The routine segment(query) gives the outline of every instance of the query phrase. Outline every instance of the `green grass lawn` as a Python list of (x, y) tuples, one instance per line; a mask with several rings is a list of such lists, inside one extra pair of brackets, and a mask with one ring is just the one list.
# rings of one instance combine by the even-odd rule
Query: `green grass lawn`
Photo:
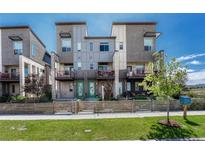
[[(133, 118), (119, 119), (111, 119), (77, 120), (47, 120), (25, 121), (0, 121), (0, 140), (145, 140), (152, 139), (175, 138), (203, 137), (205, 137), (205, 116), (188, 116), (189, 120), (185, 121), (182, 117), (172, 117), (170, 118), (177, 121), (183, 126), (180, 128), (173, 128), (167, 127), (157, 124), (157, 121), (166, 117)], [(84, 130), (92, 130), (87, 132)]]

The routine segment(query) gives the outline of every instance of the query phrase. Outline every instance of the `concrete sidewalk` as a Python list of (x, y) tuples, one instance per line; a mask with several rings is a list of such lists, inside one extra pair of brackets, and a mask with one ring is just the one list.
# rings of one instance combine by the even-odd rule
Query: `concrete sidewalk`
[[(85, 114), (81, 114), (73, 115), (75, 114), (59, 115), (0, 115), (0, 120), (55, 120), (74, 119), (97, 119), (116, 118), (125, 118), (144, 117), (153, 117), (162, 116), (166, 116), (166, 112), (138, 112), (134, 113), (112, 113), (94, 114), (89, 114), (83, 113)], [(188, 111), (188, 115), (205, 115), (205, 111)], [(184, 112), (180, 111), (175, 111), (177, 112), (170, 112), (170, 116), (182, 116)]]

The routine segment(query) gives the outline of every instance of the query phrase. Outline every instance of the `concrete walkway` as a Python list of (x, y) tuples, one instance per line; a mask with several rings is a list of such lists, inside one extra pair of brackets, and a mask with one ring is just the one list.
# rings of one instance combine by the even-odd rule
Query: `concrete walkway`
[[(51, 120), (76, 119), (96, 119), (115, 118), (125, 118), (144, 117), (153, 117), (162, 116), (166, 116), (166, 112), (137, 112), (135, 113), (111, 113), (95, 114), (87, 113), (74, 115), (70, 114), (64, 115), (66, 114), (50, 115), (0, 115), (0, 120)], [(188, 111), (188, 115), (205, 115), (205, 111)], [(175, 111), (177, 112), (170, 112), (170, 116), (182, 116), (184, 112), (180, 111)]]

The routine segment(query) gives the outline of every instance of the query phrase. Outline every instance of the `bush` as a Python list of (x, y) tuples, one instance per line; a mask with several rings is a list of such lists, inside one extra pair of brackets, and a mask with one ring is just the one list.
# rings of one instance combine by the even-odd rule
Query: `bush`
[(26, 98), (25, 96), (17, 95), (15, 96), (11, 96), (11, 101), (18, 102), (25, 102)]
[(0, 99), (0, 103), (6, 102), (10, 100), (10, 97), (8, 96), (1, 96)]
[(136, 100), (147, 100), (147, 96), (143, 95), (137, 95), (133, 98)]

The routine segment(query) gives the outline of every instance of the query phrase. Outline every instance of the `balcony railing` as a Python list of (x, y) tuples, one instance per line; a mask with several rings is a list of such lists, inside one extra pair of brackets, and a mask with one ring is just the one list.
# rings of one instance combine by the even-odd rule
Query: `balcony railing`
[(105, 70), (107, 71), (103, 70), (98, 70), (97, 73), (97, 79), (114, 79), (115, 75), (113, 74), (115, 74), (113, 70)]
[(0, 72), (0, 81), (4, 82), (5, 80), (5, 82), (8, 81), (19, 81), (19, 74), (17, 73), (4, 73)]
[(144, 76), (148, 73), (145, 73), (145, 70), (136, 70), (132, 71), (128, 71), (127, 74), (127, 78), (141, 78), (146, 77)]
[(56, 80), (73, 80), (74, 78), (74, 71), (60, 71), (56, 73), (56, 78), (55, 76)]

